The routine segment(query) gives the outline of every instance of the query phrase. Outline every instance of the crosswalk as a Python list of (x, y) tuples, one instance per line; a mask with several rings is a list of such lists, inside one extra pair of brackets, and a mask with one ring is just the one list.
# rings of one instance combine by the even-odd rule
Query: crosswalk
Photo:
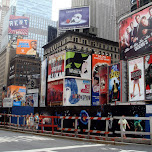
[(35, 136), (12, 136), (10, 137), (6, 136), (2, 136), (4, 137), (0, 137), (0, 143), (4, 143), (15, 142), (23, 142), (24, 141), (25, 142), (38, 141), (53, 140), (55, 139), (45, 137)]

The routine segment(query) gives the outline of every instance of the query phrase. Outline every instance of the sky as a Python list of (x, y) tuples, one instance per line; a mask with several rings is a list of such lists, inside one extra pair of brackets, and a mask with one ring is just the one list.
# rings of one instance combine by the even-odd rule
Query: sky
[(71, 8), (71, 0), (53, 0), (52, 13), (52, 20), (57, 21), (58, 19), (59, 9)]

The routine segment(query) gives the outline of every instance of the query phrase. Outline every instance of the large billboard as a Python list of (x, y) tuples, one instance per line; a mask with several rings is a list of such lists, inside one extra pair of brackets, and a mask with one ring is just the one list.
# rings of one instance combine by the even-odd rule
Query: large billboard
[(41, 67), (41, 90), (40, 103), (40, 107), (45, 107), (46, 92), (46, 85), (47, 71), (47, 59), (46, 59), (42, 62)]
[(145, 81), (146, 85), (145, 83), (146, 87), (146, 93), (145, 97), (146, 95), (145, 99), (148, 100), (152, 100), (152, 56), (150, 53), (148, 56), (147, 54), (144, 58), (145, 66)]
[(37, 49), (37, 40), (32, 40), (18, 39), (17, 41), (17, 45), (16, 54), (27, 55), (36, 55)]
[(11, 15), (9, 21), (9, 25), (8, 34), (24, 35), (28, 35), (29, 23), (29, 18), (27, 17), (21, 16), (17, 16)]
[(111, 63), (111, 57), (102, 55), (94, 54), (92, 56), (92, 105), (100, 105), (99, 100), (99, 88), (100, 90), (99, 81), (99, 71), (101, 66), (106, 65), (110, 65)]
[(26, 100), (24, 105), (22, 106), (29, 106), (34, 107), (38, 107), (38, 93), (34, 94), (30, 94), (26, 95)]
[(66, 52), (66, 59), (65, 74), (66, 76), (70, 76), (79, 77), (83, 79), (89, 79), (90, 81), (91, 77), (91, 55), (81, 53), (73, 52)]
[(60, 52), (56, 54), (49, 56), (48, 67), (48, 82), (53, 81), (53, 80), (63, 78), (65, 75), (64, 69), (65, 63), (65, 51), (61, 51), (63, 52)]
[(66, 106), (90, 106), (91, 104), (91, 81), (89, 80), (84, 80), (72, 78), (67, 78), (65, 79), (64, 90), (64, 98), (63, 105)]
[(116, 64), (115, 64), (111, 66), (109, 66), (109, 103), (114, 103), (112, 102), (120, 101), (120, 63)]
[(63, 101), (63, 78), (62, 80), (52, 81), (48, 83), (47, 96), (47, 105), (50, 106), (58, 105), (62, 105)]
[(151, 6), (147, 8), (137, 13), (136, 13), (121, 21), (120, 20), (119, 29), (119, 42), (121, 57), (121, 59), (126, 59), (144, 54), (148, 53), (151, 51), (152, 39), (152, 8)]
[(128, 63), (129, 75), (129, 101), (136, 101), (145, 100), (145, 92), (144, 77), (144, 62), (143, 57), (139, 58), (136, 59), (132, 60), (131, 59)]
[(27, 87), (21, 86), (16, 86), (12, 85), (8, 87), (7, 90), (7, 97), (13, 99), (13, 106), (22, 106), (25, 102), (26, 88)]
[(60, 10), (59, 13), (59, 29), (61, 30), (76, 29), (85, 28), (89, 28), (90, 26), (90, 14), (89, 7), (79, 7), (81, 8), (76, 8), (68, 9)]

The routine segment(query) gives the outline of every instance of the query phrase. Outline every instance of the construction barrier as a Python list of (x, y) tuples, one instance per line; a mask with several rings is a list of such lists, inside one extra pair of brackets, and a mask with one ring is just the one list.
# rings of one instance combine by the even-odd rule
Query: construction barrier
[[(118, 142), (132, 142), (139, 143), (152, 144), (152, 117), (110, 117), (112, 118), (104, 117), (83, 117), (84, 120), (87, 120), (87, 129), (79, 128), (79, 122), (82, 117), (70, 116), (44, 116), (44, 115), (39, 117), (39, 121), (38, 125), (40, 129), (36, 130), (36, 123), (33, 123), (33, 125), (29, 124), (29, 125), (26, 124), (26, 120), (27, 116), (25, 115), (20, 115), (4, 114), (0, 114), (0, 126), (2, 127), (26, 131), (37, 132), (45, 134), (49, 134), (61, 136), (66, 136), (76, 138), (83, 138), (97, 140), (111, 141)], [(125, 119), (128, 121), (132, 120), (149, 121), (150, 128), (150, 132), (136, 131), (125, 131), (123, 128), (123, 119)], [(100, 121), (104, 122), (105, 126), (105, 130), (93, 130), (91, 129), (92, 121)], [(115, 120), (120, 120), (120, 131), (118, 130), (109, 131), (109, 122), (111, 122)], [(130, 137), (125, 138), (124, 135), (139, 135), (150, 136), (150, 139), (142, 138), (128, 138)], [(67, 120), (71, 120), (73, 123), (73, 128), (68, 128), (64, 127), (64, 122)], [(15, 118), (16, 119), (16, 123), (12, 123), (12, 118), (14, 119)], [(60, 127), (59, 125), (55, 123), (57, 119), (59, 122), (60, 120)], [(120, 135), (120, 137), (117, 137), (113, 135), (116, 134)], [(48, 127), (50, 131), (47, 130)], [(46, 125), (45, 121), (46, 122), (48, 123)]]

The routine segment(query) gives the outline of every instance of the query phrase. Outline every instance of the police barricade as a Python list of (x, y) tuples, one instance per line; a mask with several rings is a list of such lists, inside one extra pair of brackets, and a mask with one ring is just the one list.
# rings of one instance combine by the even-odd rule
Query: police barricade
[[(67, 136), (77, 138), (84, 138), (97, 140), (101, 140), (119, 142), (128, 142), (139, 143), (152, 144), (152, 117), (125, 117), (127, 116), (121, 117), (110, 117), (112, 118), (104, 117), (83, 117), (83, 119), (88, 121), (87, 124), (87, 128), (83, 129), (84, 128), (78, 128), (80, 119), (82, 119), (82, 117), (68, 116), (40, 116), (39, 118), (39, 122), (38, 126), (41, 128), (38, 130), (35, 129), (35, 125), (33, 122), (33, 125), (26, 124), (26, 115), (18, 115), (4, 114), (0, 114), (1, 119), (0, 120), (0, 126), (2, 127), (15, 129), (19, 130), (37, 132), (50, 134), (62, 136)], [(126, 131), (124, 128), (123, 120), (125, 119), (128, 121), (134, 121), (138, 120), (143, 121), (148, 121), (150, 130), (149, 132), (137, 131)], [(97, 121), (99, 122), (101, 121), (105, 123), (105, 130), (93, 130), (91, 129), (92, 123), (93, 121)], [(120, 131), (118, 130), (113, 126), (114, 131), (109, 131), (109, 127), (110, 121), (115, 121), (119, 122)], [(130, 137), (124, 137), (124, 135), (142, 135), (151, 137), (149, 138), (151, 139), (142, 138), (138, 139)], [(65, 128), (63, 123), (67, 120), (72, 120), (73, 124), (73, 128)], [(56, 119), (60, 120), (61, 121), (60, 126), (58, 124), (54, 124)], [(16, 118), (16, 123), (12, 123), (12, 118)], [(120, 136), (119, 137), (115, 137), (114, 134), (119, 134)], [(49, 130), (48, 132), (46, 128), (51, 128), (50, 132)], [(45, 122), (44, 124), (46, 118), (47, 120), (47, 125)], [(22, 118), (22, 123), (20, 119), (20, 118)]]

